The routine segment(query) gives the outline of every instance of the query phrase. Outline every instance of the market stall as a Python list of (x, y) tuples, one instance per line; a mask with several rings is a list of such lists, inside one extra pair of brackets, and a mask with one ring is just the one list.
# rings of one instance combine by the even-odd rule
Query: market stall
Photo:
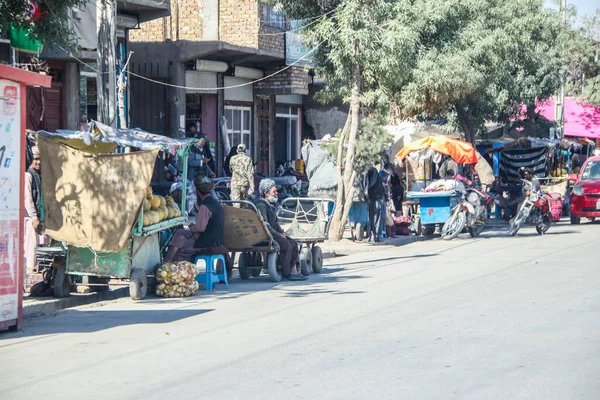
[[(408, 199), (406, 213), (411, 218), (413, 231), (418, 235), (425, 235), (431, 232), (436, 225), (445, 223), (450, 216), (452, 208), (457, 204), (461, 194), (454, 190), (448, 190), (432, 192), (422, 191), (430, 181), (426, 180), (421, 185), (417, 186), (410, 182), (410, 173), (406, 174), (408, 192), (406, 198)], [(477, 164), (479, 160), (474, 147), (469, 143), (456, 139), (440, 136), (429, 136), (418, 141), (412, 142), (397, 153), (395, 159), (407, 165), (411, 161), (426, 171), (431, 171), (434, 163), (438, 166), (448, 158), (459, 164)], [(431, 173), (420, 174), (431, 178)]]
[[(149, 186), (157, 157), (161, 152), (181, 157), (184, 166), (182, 181), (187, 179), (187, 158), (193, 139), (174, 139), (134, 129), (115, 129), (93, 121), (88, 131), (78, 132), (70, 131), (38, 132), (38, 144), (42, 157), (45, 161), (42, 182), (44, 219), (46, 234), (63, 244), (66, 254), (66, 267), (57, 269), (54, 279), (54, 293), (57, 298), (68, 295), (74, 282), (72, 277), (81, 276), (88, 277), (86, 285), (107, 285), (107, 278), (129, 279), (130, 293), (133, 299), (145, 298), (148, 285), (148, 277), (153, 275), (161, 261), (160, 232), (185, 224), (186, 218), (173, 207), (173, 200), (153, 194)], [(186, 210), (186, 185), (182, 185), (182, 198), (179, 210)]]

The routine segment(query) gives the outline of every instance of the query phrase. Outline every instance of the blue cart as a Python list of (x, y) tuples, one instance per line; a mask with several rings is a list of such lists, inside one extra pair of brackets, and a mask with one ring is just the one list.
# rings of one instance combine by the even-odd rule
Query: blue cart
[(407, 192), (407, 199), (414, 204), (418, 201), (418, 207), (414, 207), (410, 216), (413, 223), (412, 225), (413, 229), (418, 236), (431, 234), (437, 224), (444, 224), (449, 218), (451, 214), (451, 210), (457, 205), (461, 195), (459, 191), (443, 191), (441, 192)]
[(365, 201), (354, 201), (350, 209), (348, 214), (352, 235), (357, 241), (361, 241), (367, 236), (368, 232), (368, 226), (370, 222), (369, 218), (368, 203)]

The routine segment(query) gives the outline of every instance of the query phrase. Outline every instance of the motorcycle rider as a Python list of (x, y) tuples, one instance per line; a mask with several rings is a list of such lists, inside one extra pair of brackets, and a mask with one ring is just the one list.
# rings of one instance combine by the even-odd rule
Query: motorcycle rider
[(520, 171), (523, 179), (530, 182), (531, 183), (534, 190), (539, 191), (541, 190), (541, 186), (538, 179), (535, 177), (533, 169), (529, 168), (521, 167)]

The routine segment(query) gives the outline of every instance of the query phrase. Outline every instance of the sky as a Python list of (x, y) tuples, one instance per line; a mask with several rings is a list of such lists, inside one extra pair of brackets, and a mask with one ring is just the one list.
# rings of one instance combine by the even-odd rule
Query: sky
[[(590, 16), (594, 14), (596, 9), (600, 8), (600, 0), (567, 0), (567, 5), (576, 7), (578, 20), (576, 23), (580, 23), (579, 19), (583, 16), (586, 15)], [(545, 0), (546, 5), (553, 8), (558, 9), (558, 6), (556, 6), (557, 0)]]

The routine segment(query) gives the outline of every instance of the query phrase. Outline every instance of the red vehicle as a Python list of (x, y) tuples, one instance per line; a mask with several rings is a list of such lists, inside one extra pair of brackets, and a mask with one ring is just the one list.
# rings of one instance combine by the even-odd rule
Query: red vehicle
[(580, 171), (579, 175), (570, 175), (569, 179), (576, 182), (570, 195), (570, 218), (571, 224), (579, 224), (582, 217), (586, 217), (592, 221), (596, 218), (600, 218), (600, 156), (595, 156), (587, 159)]

